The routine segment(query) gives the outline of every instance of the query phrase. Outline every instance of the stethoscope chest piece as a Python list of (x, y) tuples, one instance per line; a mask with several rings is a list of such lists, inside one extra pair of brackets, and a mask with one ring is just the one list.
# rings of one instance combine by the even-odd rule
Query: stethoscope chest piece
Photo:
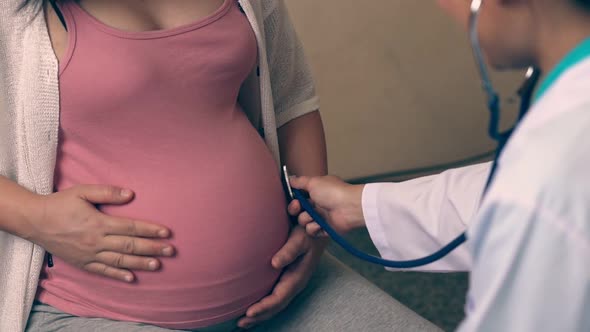
[(289, 173), (286, 165), (285, 164), (282, 168), (283, 181), (286, 191), (289, 195), (290, 200), (294, 200), (295, 199), (291, 185), (290, 180), (290, 175)]

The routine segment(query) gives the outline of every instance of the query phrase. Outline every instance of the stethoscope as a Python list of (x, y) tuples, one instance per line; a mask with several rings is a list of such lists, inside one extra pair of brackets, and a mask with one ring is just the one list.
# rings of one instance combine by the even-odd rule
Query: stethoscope
[[(351, 254), (363, 260), (390, 268), (412, 268), (430, 264), (444, 257), (466, 241), (467, 237), (465, 232), (460, 235), (438, 251), (428, 256), (418, 259), (402, 261), (389, 260), (368, 254), (357, 249), (336, 232), (313, 207), (302, 191), (291, 187), (287, 167), (283, 166), (283, 173), (284, 181), (291, 199), (295, 199), (299, 201), (303, 210), (307, 212), (335, 242)], [(495, 159), (484, 192), (486, 192), (496, 172), (498, 157), (514, 129), (503, 132), (499, 132), (500, 112), (500, 99), (494, 88), (486, 65), (483, 56), (479, 41), (478, 28), (478, 22), (483, 0), (473, 0), (470, 9), (469, 34), (474, 55), (480, 74), (483, 89), (487, 97), (487, 102), (490, 113), (490, 123), (488, 131), (490, 137), (498, 142), (498, 147)], [(519, 91), (521, 102), (520, 113), (516, 126), (529, 109), (533, 91), (540, 75), (540, 71), (532, 66), (527, 72), (525, 81)]]

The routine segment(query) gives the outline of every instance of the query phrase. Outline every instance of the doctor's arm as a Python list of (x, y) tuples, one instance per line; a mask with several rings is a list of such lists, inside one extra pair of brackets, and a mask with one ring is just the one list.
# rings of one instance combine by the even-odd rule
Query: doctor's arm
[[(291, 182), (294, 187), (308, 191), (312, 201), (337, 231), (344, 233), (355, 228), (366, 226), (374, 243), (383, 258), (395, 260), (406, 260), (424, 257), (438, 250), (465, 231), (469, 222), (477, 211), (490, 168), (490, 162), (446, 171), (437, 175), (423, 177), (399, 183), (379, 183), (363, 185), (349, 185), (334, 177), (313, 178), (305, 177), (294, 178)], [(414, 270), (429, 271), (464, 271), (470, 268), (469, 256), (465, 247), (461, 246), (441, 260)], [(309, 233), (314, 233), (319, 226), (313, 222), (307, 213), (299, 214), (299, 223), (305, 225)], [(290, 213), (296, 215), (300, 210), (299, 204), (295, 202), (289, 206)]]
[[(424, 257), (437, 251), (465, 231), (478, 209), (490, 168), (490, 162), (446, 171), (437, 175), (423, 177), (399, 183), (383, 183), (369, 184), (364, 187), (362, 198), (363, 213), (366, 226), (375, 245), (384, 259), (407, 260)], [(471, 266), (468, 252), (464, 244), (442, 259), (418, 269), (424, 271), (468, 271)]]

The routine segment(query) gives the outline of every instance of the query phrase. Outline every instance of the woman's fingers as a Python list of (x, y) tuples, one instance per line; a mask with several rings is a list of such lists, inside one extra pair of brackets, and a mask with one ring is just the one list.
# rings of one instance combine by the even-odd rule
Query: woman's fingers
[(294, 228), (286, 242), (283, 246), (273, 257), (271, 261), (272, 266), (277, 269), (281, 269), (288, 265), (292, 264), (297, 258), (306, 253), (309, 249), (310, 244), (303, 230), (299, 228)]
[(106, 235), (118, 235), (139, 237), (152, 238), (168, 238), (170, 235), (170, 231), (166, 228), (162, 226), (146, 222), (131, 219), (114, 217), (107, 216), (104, 220), (103, 219), (105, 228)]
[(106, 264), (98, 262), (92, 262), (84, 266), (84, 269), (89, 272), (99, 275), (122, 281), (128, 282), (132, 282), (135, 278), (133, 274), (129, 271), (124, 269), (116, 268), (110, 266)]
[(72, 189), (76, 192), (77, 196), (88, 202), (95, 204), (121, 204), (128, 203), (133, 198), (134, 194), (131, 190), (109, 185), (80, 185)]
[(115, 269), (136, 270), (154, 271), (160, 268), (161, 264), (157, 259), (139, 256), (128, 255), (115, 252), (111, 252), (105, 251), (97, 254), (96, 258), (98, 262)]
[(174, 248), (170, 245), (166, 243), (154, 240), (135, 237), (113, 235), (109, 235), (104, 238), (103, 244), (100, 248), (104, 251), (110, 251), (128, 255), (145, 256), (172, 256), (174, 253)]

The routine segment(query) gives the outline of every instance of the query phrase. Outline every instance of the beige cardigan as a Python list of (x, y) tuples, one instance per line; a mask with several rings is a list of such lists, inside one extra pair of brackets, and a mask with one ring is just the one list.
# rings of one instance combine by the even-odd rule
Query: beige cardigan
[[(59, 105), (58, 63), (53, 52), (43, 14), (37, 14), (30, 8), (16, 12), (21, 0), (0, 0), (0, 174), (39, 194), (51, 194), (53, 186), (52, 182), (58, 141)], [(318, 100), (310, 72), (304, 57), (302, 48), (291, 23), (283, 0), (239, 0), (258, 39), (259, 53), (259, 67), (249, 77), (240, 94), (240, 100), (251, 121), (263, 131), (267, 145), (278, 161), (279, 157), (277, 128), (291, 120), (302, 115), (319, 109)], [(0, 231), (0, 331), (14, 332), (24, 330), (35, 295), (40, 271), (44, 257), (44, 249), (22, 239)]]

